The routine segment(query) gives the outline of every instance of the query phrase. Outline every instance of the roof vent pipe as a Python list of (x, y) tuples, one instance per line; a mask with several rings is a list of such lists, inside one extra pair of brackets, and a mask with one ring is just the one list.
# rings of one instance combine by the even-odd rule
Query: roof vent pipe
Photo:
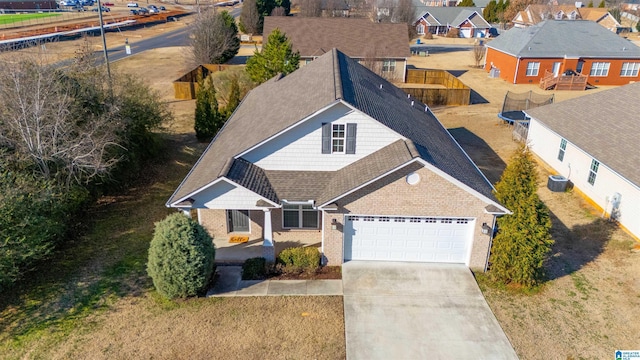
[(409, 94), (407, 94), (407, 98), (410, 98), (412, 96)]
[(383, 87), (382, 83), (381, 85), (380, 83), (379, 89), (382, 89)]
[(428, 105), (425, 105), (425, 110), (423, 111), (427, 112), (429, 110)]
[(414, 104), (414, 101), (411, 101), (411, 106), (415, 105)]

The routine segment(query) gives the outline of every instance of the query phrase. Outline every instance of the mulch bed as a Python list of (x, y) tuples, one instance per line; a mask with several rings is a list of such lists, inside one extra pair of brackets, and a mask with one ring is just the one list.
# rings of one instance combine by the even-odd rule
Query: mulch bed
[(275, 274), (271, 276), (267, 276), (267, 280), (306, 280), (337, 279), (341, 279), (341, 266), (325, 266), (320, 268), (317, 272), (313, 274), (309, 274), (303, 273), (298, 275), (284, 274)]

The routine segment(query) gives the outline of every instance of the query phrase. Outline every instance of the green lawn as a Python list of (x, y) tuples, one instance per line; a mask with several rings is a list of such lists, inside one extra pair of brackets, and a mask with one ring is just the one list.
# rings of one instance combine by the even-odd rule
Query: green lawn
[(0, 14), (0, 25), (10, 24), (13, 23), (30, 20), (35, 20), (37, 19), (51, 17), (60, 15), (60, 13), (30, 13), (28, 14)]

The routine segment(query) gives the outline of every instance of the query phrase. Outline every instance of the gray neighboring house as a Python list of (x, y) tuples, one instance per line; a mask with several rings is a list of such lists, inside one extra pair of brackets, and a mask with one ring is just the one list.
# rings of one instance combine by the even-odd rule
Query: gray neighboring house
[(634, 83), (609, 90), (525, 111), (530, 120), (527, 144), (533, 152), (557, 173), (569, 179), (579, 191), (602, 209), (603, 213), (614, 219), (636, 238), (640, 238), (640, 150), (638, 118), (640, 111), (640, 83)]
[(270, 260), (284, 247), (303, 244), (318, 247), (326, 264), (338, 265), (351, 260), (368, 260), (460, 263), (479, 270), (486, 269), (495, 217), (509, 212), (492, 196), (493, 187), (428, 107), (410, 98), (401, 90), (336, 49), (331, 49), (310, 64), (286, 76), (277, 76), (250, 91), (166, 204), (189, 214), (197, 211), (197, 219), (212, 235), (218, 249), (229, 246), (230, 237), (245, 236), (249, 242), (237, 245), (237, 250), (250, 257), (262, 254)]
[(460, 34), (459, 36), (465, 38), (484, 37), (488, 37), (491, 26), (482, 16), (482, 8), (476, 7), (431, 7), (424, 6), (416, 8), (417, 18), (414, 24), (419, 35), (423, 35), (428, 32), (437, 35), (444, 35), (448, 33), (450, 29), (455, 28), (459, 30)]
[(375, 23), (367, 19), (339, 18), (285, 17), (270, 17), (264, 17), (264, 36), (268, 36), (273, 30), (277, 28), (284, 32), (293, 45), (294, 50), (300, 52), (302, 67), (333, 48), (337, 48), (348, 56), (362, 63), (378, 74), (393, 82), (405, 82), (407, 59), (411, 56), (409, 46), (407, 24)]

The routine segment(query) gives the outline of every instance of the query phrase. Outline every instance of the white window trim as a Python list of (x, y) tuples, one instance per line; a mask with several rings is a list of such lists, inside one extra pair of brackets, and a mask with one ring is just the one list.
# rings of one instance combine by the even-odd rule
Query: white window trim
[[(347, 129), (347, 125), (343, 123), (331, 123), (331, 153), (334, 154), (345, 154), (346, 152), (346, 147)], [(342, 126), (343, 128), (343, 136), (341, 137), (334, 137), (334, 127), (337, 126)], [(334, 148), (334, 139), (337, 140), (342, 140), (342, 151), (335, 151)]]
[(626, 62), (622, 64), (622, 67), (620, 72), (620, 76), (623, 77), (637, 77), (640, 69), (640, 63), (636, 62)]
[(595, 77), (607, 77), (610, 67), (610, 63), (608, 62), (595, 62), (591, 64), (590, 76)]
[[(566, 152), (567, 143), (566, 139), (562, 138), (560, 143), (559, 150), (557, 158), (560, 162), (563, 162)], [(562, 159), (559, 157), (561, 157), (560, 154), (562, 154)]]
[[(528, 62), (527, 65), (526, 72), (526, 76), (528, 76), (533, 77), (538, 76), (539, 72), (540, 62)], [(531, 70), (531, 74), (530, 72)]]
[(420, 23), (420, 24), (417, 25), (417, 34), (420, 35), (425, 35), (425, 25), (424, 25)]
[[(597, 174), (599, 169), (600, 163), (600, 162), (594, 159), (592, 159), (591, 165), (590, 165), (588, 177), (587, 181), (590, 185), (594, 186), (597, 179)], [(593, 170), (594, 164), (596, 165), (596, 169), (595, 171)], [(593, 182), (590, 181), (590, 180), (593, 174)]]
[[(395, 72), (396, 66), (396, 60), (394, 59), (390, 59), (392, 60), (383, 60), (382, 68), (382, 72)], [(387, 68), (385, 71), (385, 67)]]
[[(282, 229), (293, 229), (306, 230), (319, 229), (321, 224), (320, 223), (320, 212), (317, 208), (307, 209), (302, 209), (302, 205), (303, 206), (308, 204), (293, 204), (289, 203), (284, 205), (293, 206), (297, 206), (298, 208), (297, 210), (289, 209), (285, 209), (283, 205), (282, 210)], [(284, 213), (286, 211), (298, 211), (298, 221), (299, 227), (286, 227), (284, 223), (285, 218)], [(303, 227), (303, 211), (312, 212), (310, 211), (316, 212), (318, 226), (314, 227)]]

